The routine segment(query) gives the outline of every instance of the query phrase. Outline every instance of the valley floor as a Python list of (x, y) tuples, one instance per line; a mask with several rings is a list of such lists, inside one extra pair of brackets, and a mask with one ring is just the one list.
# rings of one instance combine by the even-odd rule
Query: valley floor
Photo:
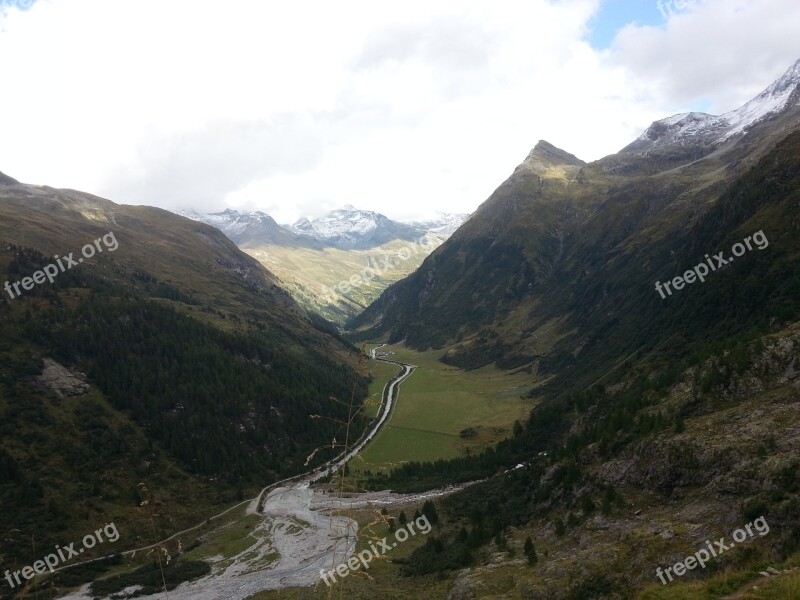
[[(242, 600), (257, 592), (292, 587), (310, 587), (320, 584), (320, 570), (328, 570), (347, 560), (357, 545), (359, 522), (369, 527), (369, 514), (379, 515), (382, 508), (418, 503), (463, 489), (464, 485), (417, 494), (402, 495), (385, 492), (337, 494), (336, 486), (314, 483), (323, 477), (322, 469), (317, 469), (305, 476), (296, 478), (277, 487), (271, 485), (246, 507), (237, 508), (221, 519), (223, 524), (201, 535), (185, 535), (186, 547), (198, 546), (185, 552), (184, 557), (189, 560), (204, 560), (213, 566), (209, 575), (181, 585), (169, 592), (169, 597), (175, 600)], [(398, 366), (376, 361), (377, 376), (373, 387), (380, 390), (377, 400), (370, 408), (373, 417), (378, 417), (373, 430), (380, 433), (384, 419), (393, 416), (391, 409), (401, 383), (414, 372), (414, 368), (403, 367), (405, 375), (398, 378)], [(66, 600), (88, 600), (93, 597), (87, 584), (77, 591), (62, 597)], [(140, 590), (139, 586), (130, 586), (119, 592), (125, 597)], [(390, 395), (388, 407), (379, 401), (385, 387)], [(354, 452), (360, 451), (372, 435), (354, 444)], [(161, 598), (163, 593), (136, 596), (145, 599)], [(132, 570), (134, 565), (115, 570), (114, 574)]]
[[(381, 347), (377, 352), (389, 359), (417, 365), (414, 376), (403, 384), (400, 399), (388, 424), (380, 434), (350, 466), (352, 472), (384, 472), (408, 461), (426, 461), (463, 456), (469, 453), (475, 453), (511, 435), (516, 419), (524, 423), (535, 401), (525, 397), (537, 380), (524, 370), (504, 371), (491, 366), (471, 371), (465, 371), (443, 364), (438, 360), (444, 351), (436, 350), (417, 352), (398, 344)], [(374, 375), (397, 371), (396, 367), (382, 363), (369, 365)], [(370, 390), (372, 405), (379, 401), (380, 377)]]

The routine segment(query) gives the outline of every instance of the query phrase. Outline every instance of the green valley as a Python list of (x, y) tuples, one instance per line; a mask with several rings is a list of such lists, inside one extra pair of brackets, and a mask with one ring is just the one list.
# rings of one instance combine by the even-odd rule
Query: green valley
[(380, 434), (349, 466), (355, 472), (367, 471), (378, 473), (409, 461), (427, 461), (468, 455), (511, 435), (515, 421), (524, 421), (534, 403), (527, 397), (535, 382), (524, 369), (509, 373), (491, 366), (473, 371), (462, 371), (439, 362), (442, 351), (417, 352), (401, 346), (392, 345), (381, 348), (378, 352), (387, 354), (387, 359), (418, 365), (416, 371), (402, 386), (399, 400), (389, 423)]

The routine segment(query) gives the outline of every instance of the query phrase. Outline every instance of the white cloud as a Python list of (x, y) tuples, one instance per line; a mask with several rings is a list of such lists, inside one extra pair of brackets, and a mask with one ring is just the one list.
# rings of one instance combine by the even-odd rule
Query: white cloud
[(719, 114), (737, 108), (757, 94), (786, 71), (800, 56), (800, 22), (797, 18), (797, 2), (793, 0), (681, 0), (682, 5), (675, 5), (665, 27), (630, 26), (623, 29), (617, 37), (611, 53), (612, 62), (622, 66), (636, 79), (648, 82), (650, 94), (673, 106), (687, 106), (708, 101), (712, 113)]
[(175, 208), (221, 209), (227, 205), (266, 211), (284, 222), (349, 203), (400, 218), (426, 217), (439, 211), (470, 212), (493, 191), (541, 138), (589, 160), (621, 149), (653, 120), (705, 100), (724, 111), (756, 94), (795, 59), (792, 40), (800, 39), (796, 21), (788, 18), (794, 0), (707, 0), (674, 12), (663, 27), (628, 27), (609, 51), (597, 52), (586, 43), (587, 24), (600, 6), (599, 0), (503, 0), (495, 3), (411, 0), (395, 6), (363, 0), (291, 2), (236, 0), (216, 3), (200, 0), (40, 0), (25, 12), (8, 9), (0, 19), (0, 67), (4, 76), (0, 104), (0, 170), (25, 181), (87, 190), (119, 201)]

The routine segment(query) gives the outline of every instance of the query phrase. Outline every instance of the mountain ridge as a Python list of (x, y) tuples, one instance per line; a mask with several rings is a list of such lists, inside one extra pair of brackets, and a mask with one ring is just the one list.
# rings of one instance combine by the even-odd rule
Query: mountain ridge
[(287, 227), (296, 233), (308, 235), (337, 248), (347, 250), (364, 250), (385, 244), (393, 240), (412, 241), (421, 238), (426, 232), (412, 225), (395, 221), (380, 213), (373, 211), (358, 209), (348, 204), (342, 208), (330, 211), (326, 216), (312, 219), (304, 218)]
[[(443, 359), (457, 366), (476, 367), (495, 361), (508, 367), (552, 360), (585, 346), (566, 325), (566, 318), (579, 328), (588, 326), (584, 315), (589, 307), (604, 301), (598, 290), (608, 291), (602, 275), (611, 263), (618, 265), (632, 253), (647, 255), (647, 268), (652, 269), (654, 252), (661, 252), (668, 235), (680, 236), (676, 219), (693, 224), (740, 177), (791, 132), (800, 128), (800, 112), (794, 104), (751, 125), (742, 136), (734, 136), (716, 149), (707, 147), (702, 139), (696, 148), (681, 144), (667, 145), (642, 153), (621, 152), (584, 165), (569, 159), (574, 164), (558, 167), (523, 162), (458, 231), (424, 261), (417, 273), (387, 289), (375, 303), (347, 324), (361, 336), (386, 336), (390, 342), (405, 339), (413, 349), (449, 348)], [(543, 347), (536, 331), (547, 324), (549, 341)], [(535, 155), (564, 154), (545, 145)], [(592, 300), (586, 308), (575, 303), (579, 297)], [(784, 90), (783, 78), (767, 90)], [(679, 246), (669, 249), (674, 253), (681, 251)]]
[(784, 74), (756, 96), (740, 107), (721, 115), (715, 115), (699, 112), (680, 113), (654, 122), (635, 140), (623, 148), (619, 153), (645, 153), (665, 145), (695, 143), (698, 138), (702, 140), (704, 145), (714, 147), (718, 146), (735, 136), (745, 133), (748, 129), (771, 116), (800, 104), (800, 59), (798, 59)]
[(393, 220), (377, 212), (357, 209), (350, 204), (340, 209), (333, 210), (324, 217), (311, 220), (304, 218), (291, 225), (280, 225), (269, 215), (261, 211), (244, 212), (233, 209), (212, 213), (199, 213), (193, 210), (175, 211), (179, 215), (214, 226), (222, 231), (240, 247), (253, 247), (265, 244), (279, 244), (287, 247), (316, 248), (332, 247), (347, 250), (366, 250), (383, 245), (394, 240), (415, 241), (429, 232), (445, 237), (453, 233), (470, 215), (443, 213), (432, 219), (407, 223)]
[(19, 183), (18, 181), (8, 176), (1, 172), (0, 173), (0, 185), (14, 185)]

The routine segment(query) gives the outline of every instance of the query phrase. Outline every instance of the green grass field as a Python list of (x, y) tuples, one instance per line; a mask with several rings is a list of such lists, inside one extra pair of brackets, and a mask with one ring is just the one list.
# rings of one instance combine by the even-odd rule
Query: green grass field
[[(515, 420), (525, 421), (533, 405), (531, 400), (522, 398), (534, 383), (530, 375), (525, 373), (512, 373), (491, 367), (465, 372), (439, 362), (442, 351), (417, 352), (398, 345), (382, 347), (381, 352), (396, 352), (392, 358), (418, 366), (414, 374), (401, 384), (399, 398), (390, 421), (379, 435), (349, 467), (355, 472), (369, 470), (374, 472), (401, 464), (405, 461), (458, 457), (467, 452), (475, 452), (510, 435)], [(375, 414), (383, 386), (399, 369), (393, 366), (371, 361), (370, 368), (375, 378), (370, 388), (370, 414)], [(462, 436), (461, 431), (472, 429), (467, 436)]]

